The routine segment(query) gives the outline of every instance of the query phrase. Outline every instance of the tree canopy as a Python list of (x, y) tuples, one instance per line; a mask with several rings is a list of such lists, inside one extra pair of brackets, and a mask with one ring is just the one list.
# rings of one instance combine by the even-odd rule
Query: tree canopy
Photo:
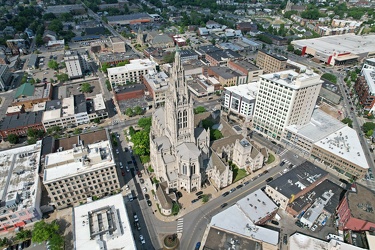
[(149, 136), (149, 132), (145, 130), (142, 130), (137, 132), (132, 136), (131, 141), (132, 141), (134, 145), (133, 150), (135, 154), (140, 155), (147, 155), (150, 153)]
[(15, 134), (9, 134), (7, 140), (8, 138), (8, 140), (11, 144), (15, 144), (19, 142), (19, 136)]
[(320, 77), (334, 83), (337, 83), (337, 77), (334, 75), (329, 73), (325, 73)]
[(81, 87), (81, 92), (85, 93), (89, 93), (92, 92), (92, 86), (88, 83), (86, 82), (82, 84)]
[(59, 225), (54, 221), (51, 223), (47, 223), (43, 220), (39, 221), (34, 224), (34, 228), (32, 232), (32, 241), (37, 243), (41, 243), (48, 240), (50, 244), (51, 249), (56, 250), (62, 249), (64, 244), (64, 240), (63, 236), (61, 236), (59, 231), (60, 229)]
[(57, 70), (59, 67), (59, 63), (58, 65), (57, 61), (53, 60), (50, 60), (48, 63), (48, 67), (54, 70)]
[(199, 106), (195, 108), (194, 111), (195, 114), (203, 113), (207, 111), (205, 107), (201, 106)]
[(371, 122), (368, 122), (364, 123), (362, 127), (364, 132), (365, 133), (366, 133), (371, 130), (375, 130), (375, 123)]

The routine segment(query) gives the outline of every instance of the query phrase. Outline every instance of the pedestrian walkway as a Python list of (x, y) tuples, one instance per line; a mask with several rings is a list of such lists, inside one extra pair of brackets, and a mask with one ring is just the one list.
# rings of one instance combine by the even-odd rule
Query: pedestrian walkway
[(179, 218), (177, 221), (177, 233), (182, 233), (183, 231), (183, 221), (184, 219), (183, 218)]
[(285, 154), (288, 150), (289, 149), (284, 149), (283, 151), (279, 153), (279, 156), (281, 156)]

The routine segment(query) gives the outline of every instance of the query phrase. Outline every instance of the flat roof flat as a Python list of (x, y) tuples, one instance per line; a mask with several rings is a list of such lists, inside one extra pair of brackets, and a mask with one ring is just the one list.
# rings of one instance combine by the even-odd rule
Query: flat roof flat
[(278, 191), (278, 192), (282, 194), (286, 197), (290, 198), (294, 195), (297, 194), (314, 183), (328, 174), (329, 173), (310, 162), (306, 161), (305, 162), (282, 175), (268, 183), (267, 185)]
[(154, 69), (156, 66), (156, 64), (150, 60), (148, 59), (133, 59), (135, 60), (130, 60), (130, 63), (124, 66), (116, 67), (112, 68), (108, 68), (108, 75), (113, 75), (122, 73), (127, 72), (129, 72), (137, 70)]
[(217, 214), (212, 217), (210, 225), (215, 228), (222, 229), (229, 232), (239, 235), (243, 235), (248, 238), (252, 238), (256, 240), (256, 241), (265, 242), (274, 246), (278, 245), (279, 239), (279, 232), (263, 227), (255, 225), (239, 207), (234, 205)]
[[(209, 231), (208, 235), (204, 244), (205, 248), (209, 249), (222, 250), (228, 250), (228, 246), (235, 245), (235, 249), (238, 250), (245, 250), (254, 249), (258, 246), (257, 242), (246, 237), (241, 237), (240, 235), (233, 233), (227, 232), (227, 231), (211, 227)], [(239, 243), (241, 244), (237, 244), (237, 242)]]
[(254, 82), (256, 83), (251, 83), (239, 85), (237, 86), (225, 87), (226, 90), (235, 94), (240, 97), (242, 97), (248, 100), (255, 100), (258, 90), (258, 83)]
[(300, 47), (309, 47), (324, 54), (329, 55), (336, 53), (343, 53), (350, 52), (354, 54), (362, 54), (375, 51), (375, 35), (356, 35), (353, 33), (346, 33), (348, 34), (339, 35), (325, 36), (317, 38), (309, 39), (305, 39), (292, 41), (292, 43)]
[(371, 95), (375, 95), (375, 71), (372, 69), (363, 69), (362, 71), (362, 75), (363, 75), (366, 81), (367, 85), (369, 88)]
[(75, 250), (82, 250), (107, 249), (137, 250), (135, 243), (132, 230), (133, 227), (130, 223), (125, 204), (124, 197), (120, 194), (115, 195), (104, 198), (75, 207), (73, 213), (74, 217)]
[(335, 132), (316, 142), (313, 144), (337, 156), (355, 164), (367, 170), (369, 167), (368, 163), (357, 133), (355, 130), (347, 126), (345, 126)]
[(356, 183), (354, 187), (349, 191), (347, 193), (348, 206), (350, 210), (351, 215), (355, 218), (360, 218), (358, 219), (369, 221), (367, 222), (375, 223), (374, 210), (375, 212), (375, 192), (368, 188), (357, 183)]
[(289, 249), (311, 250), (325, 250), (329, 249), (342, 250), (363, 250), (363, 248), (357, 247), (353, 245), (332, 239), (329, 242), (306, 235), (299, 233), (295, 233), (289, 237)]
[(286, 127), (286, 129), (314, 143), (333, 133), (342, 128), (346, 126), (346, 125), (324, 112), (317, 108), (313, 112), (310, 122), (306, 124), (301, 126), (293, 125)]
[(265, 74), (260, 76), (261, 78), (269, 80), (277, 83), (288, 88), (294, 89), (298, 89), (316, 85), (321, 83), (324, 82), (320, 80), (320, 75), (317, 74), (310, 70), (306, 70), (306, 72), (300, 73), (298, 73), (293, 70), (284, 70), (286, 71), (282, 71), (274, 73)]

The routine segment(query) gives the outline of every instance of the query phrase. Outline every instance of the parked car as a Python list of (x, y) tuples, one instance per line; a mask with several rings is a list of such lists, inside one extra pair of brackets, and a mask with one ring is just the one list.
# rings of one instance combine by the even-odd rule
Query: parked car
[(223, 203), (221, 206), (221, 208), (223, 208), (227, 206), (227, 203)]
[(194, 199), (190, 202), (193, 204), (197, 202), (198, 201), (200, 200), (198, 199)]
[(283, 161), (280, 163), (280, 167), (281, 166), (285, 165), (285, 161)]
[(203, 194), (203, 191), (200, 191), (198, 192), (194, 195), (199, 196)]
[(273, 177), (270, 177), (267, 179), (266, 180), (267, 183), (272, 181), (273, 179)]
[(316, 230), (318, 226), (315, 224), (311, 227), (311, 231), (315, 231)]
[(145, 244), (145, 240), (143, 236), (144, 235), (141, 235), (139, 236), (141, 244)]
[(139, 220), (138, 217), (136, 213), (133, 214), (134, 220), (136, 222), (140, 221)]
[(232, 192), (236, 191), (236, 188), (232, 188), (230, 191), (230, 193), (234, 193)]
[(287, 234), (284, 234), (283, 239), (283, 243), (286, 244), (287, 244)]
[(245, 184), (243, 185), (248, 185), (250, 182), (251, 181), (247, 181), (243, 183)]
[(144, 179), (140, 178), (139, 181), (141, 184), (144, 184)]
[(271, 220), (271, 223), (275, 225), (279, 225), (279, 222), (275, 220)]
[(145, 187), (142, 188), (142, 189), (145, 194), (147, 192), (147, 188)]
[(243, 184), (241, 184), (237, 186), (236, 189), (239, 189), (243, 187)]
[(137, 230), (140, 231), (141, 229), (139, 222), (134, 222), (134, 225)]
[(223, 193), (222, 196), (225, 197), (231, 193), (227, 191), (228, 192)]
[(147, 200), (147, 202), (148, 206), (152, 206), (152, 202), (149, 200)]
[(123, 165), (121, 161), (119, 164), (121, 169), (123, 169)]
[(199, 250), (201, 245), (201, 242), (197, 242), (195, 248), (195, 250)]

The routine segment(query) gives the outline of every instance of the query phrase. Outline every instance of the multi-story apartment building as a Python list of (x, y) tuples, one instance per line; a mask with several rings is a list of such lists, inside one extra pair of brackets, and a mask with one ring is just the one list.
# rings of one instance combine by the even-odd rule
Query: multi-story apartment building
[(11, 73), (8, 66), (6, 65), (0, 65), (0, 90), (3, 91), (6, 89), (10, 82), (11, 78)]
[(119, 37), (110, 37), (109, 39), (112, 46), (112, 52), (115, 53), (119, 53), (126, 52), (126, 48), (124, 40), (123, 42)]
[(169, 77), (163, 72), (159, 72), (159, 73), (152, 71), (151, 70), (148, 74), (143, 76), (143, 82), (147, 88), (148, 91), (152, 97), (154, 101), (154, 106), (157, 107), (164, 104), (167, 92), (169, 88)]
[(72, 53), (74, 52), (67, 51), (65, 54), (64, 60), (69, 78), (72, 79), (80, 78), (84, 76), (85, 70), (88, 69), (87, 59), (87, 55), (82, 55), (77, 52)]
[(363, 69), (362, 72), (362, 76), (358, 77), (354, 86), (355, 90), (358, 95), (359, 99), (365, 110), (373, 112), (374, 111), (375, 97), (375, 70), (369, 69)]
[(259, 79), (259, 76), (263, 74), (263, 70), (259, 68), (255, 65), (247, 61), (243, 60), (236, 60), (232, 61), (228, 61), (228, 67), (231, 69), (241, 73), (247, 75), (246, 83), (247, 83), (260, 80)]
[(259, 68), (263, 69), (264, 73), (270, 73), (282, 71), (286, 69), (287, 62), (287, 58), (275, 54), (269, 53), (263, 50), (259, 50), (257, 54), (256, 62), (256, 66), (261, 67)]
[(223, 110), (229, 113), (233, 113), (246, 120), (250, 120), (252, 118), (255, 106), (256, 95), (258, 89), (256, 83), (246, 84), (235, 86), (225, 88), (224, 95)]
[(79, 203), (84, 202), (89, 198), (105, 196), (115, 191), (118, 191), (120, 187), (116, 170), (116, 166), (108, 131), (103, 130), (91, 133), (65, 139), (61, 139), (58, 144), (57, 152), (53, 152), (45, 155), (42, 163), (43, 173), (43, 182), (52, 201), (57, 208), (62, 208)]
[(362, 69), (362, 73), (364, 69), (366, 69), (375, 70), (375, 58), (370, 58), (366, 59), (364, 63)]
[(221, 49), (214, 51), (208, 51), (205, 55), (205, 59), (209, 62), (211, 66), (227, 66), (227, 62), (230, 60), (232, 60), (242, 58), (242, 57), (240, 54), (229, 49), (225, 50), (219, 50)]
[(182, 50), (180, 51), (181, 55), (181, 63), (183, 64), (188, 61), (193, 60), (198, 60), (198, 54), (193, 50)]
[(302, 125), (309, 122), (313, 112), (321, 87), (322, 82), (319, 75), (309, 70), (304, 73), (297, 73), (291, 70), (279, 72), (278, 73), (262, 75), (260, 81), (253, 119), (253, 126), (257, 131), (277, 140), (281, 140), (286, 126), (293, 125)]
[(0, 163), (0, 197), (1, 201), (0, 206), (0, 233), (8, 231), (13, 231), (17, 228), (36, 221), (42, 218), (42, 213), (40, 207), (41, 196), (42, 194), (40, 178), (38, 174), (41, 149), (41, 143), (40, 141), (35, 144), (11, 149), (1, 152)]
[(142, 77), (147, 74), (151, 70), (157, 71), (156, 70), (156, 64), (150, 60), (148, 59), (138, 59), (134, 60), (131, 60), (130, 63), (124, 66), (111, 68), (108, 69), (108, 77), (112, 85), (122, 85), (130, 83), (138, 83), (142, 82)]

